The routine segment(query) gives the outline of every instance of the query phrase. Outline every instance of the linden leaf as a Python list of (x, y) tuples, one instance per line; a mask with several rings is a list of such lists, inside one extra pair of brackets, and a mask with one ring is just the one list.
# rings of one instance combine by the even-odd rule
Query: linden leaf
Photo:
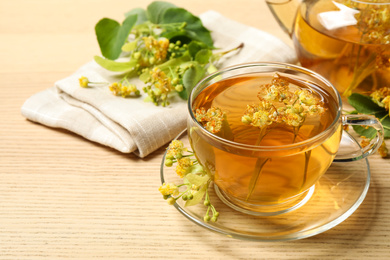
[[(384, 134), (385, 138), (390, 138), (390, 121), (389, 112), (385, 108), (381, 107), (374, 102), (369, 96), (362, 95), (357, 93), (352, 93), (348, 98), (349, 104), (355, 108), (357, 113), (373, 115), (379, 119), (382, 124), (384, 128)], [(364, 136), (368, 138), (373, 138), (376, 134), (376, 130), (372, 128), (367, 128), (359, 126), (353, 126), (353, 128), (359, 135)]]
[(185, 204), (185, 206), (192, 206), (197, 204), (201, 202), (205, 194), (208, 187), (208, 183), (207, 183), (203, 185), (202, 185), (199, 190), (193, 193), (193, 198), (191, 200), (187, 200)]
[(379, 106), (374, 102), (372, 100), (369, 96), (367, 96), (360, 94), (356, 93), (352, 93), (348, 98), (348, 103), (355, 108), (358, 113), (373, 115), (376, 113), (381, 112), (386, 109)]
[(187, 100), (189, 96), (190, 93), (197, 83), (203, 78), (205, 74), (205, 70), (203, 66), (200, 65), (196, 62), (194, 62), (192, 66), (188, 69), (186, 71), (183, 75), (183, 82), (184, 90), (179, 93), (179, 95), (182, 99)]
[(132, 28), (137, 20), (137, 14), (131, 15), (126, 18), (121, 25), (116, 21), (108, 18), (103, 18), (96, 24), (95, 29), (96, 34), (99, 46), (102, 54), (105, 58), (113, 60), (117, 59), (121, 53), (121, 49), (125, 42)]
[(201, 64), (205, 64), (209, 63), (210, 58), (212, 55), (212, 51), (208, 49), (202, 49), (198, 51), (195, 57), (195, 61), (199, 62)]
[(144, 23), (144, 22), (148, 21), (148, 19), (146, 11), (142, 8), (136, 8), (131, 10), (126, 13), (125, 12), (125, 17), (127, 17), (133, 15), (137, 15), (137, 19), (136, 24), (137, 25)]
[(376, 132), (378, 132), (373, 128), (372, 127), (366, 128), (358, 125), (354, 125), (352, 126), (355, 132), (361, 136), (363, 136), (370, 139), (374, 138), (376, 136)]
[(201, 20), (186, 10), (182, 8), (167, 8), (162, 14), (160, 24), (168, 24), (181, 23), (186, 22), (186, 26), (181, 31), (176, 28), (172, 28), (171, 30), (168, 30), (161, 35), (170, 39), (179, 36), (185, 36), (193, 40), (200, 41), (207, 45), (210, 48), (214, 48), (213, 43), (211, 36), (210, 31), (204, 27)]
[(197, 53), (201, 50), (207, 48), (207, 44), (206, 46), (204, 43), (196, 41), (191, 41), (188, 45), (188, 51), (190, 55), (194, 60), (195, 58)]
[(128, 62), (119, 62), (103, 58), (99, 56), (95, 56), (94, 58), (95, 62), (99, 64), (102, 67), (108, 70), (116, 72), (125, 72), (133, 70), (133, 69), (137, 63), (137, 61), (135, 60), (131, 60)]
[(161, 23), (164, 14), (168, 9), (177, 7), (173, 4), (168, 2), (160, 1), (154, 1), (156, 2), (152, 2), (147, 8), (147, 16), (149, 20), (153, 23), (157, 24)]

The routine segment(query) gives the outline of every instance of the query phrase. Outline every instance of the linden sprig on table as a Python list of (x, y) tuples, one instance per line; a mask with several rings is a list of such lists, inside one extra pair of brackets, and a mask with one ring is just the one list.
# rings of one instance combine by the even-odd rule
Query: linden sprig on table
[[(207, 74), (216, 71), (217, 62), (221, 57), (234, 50), (241, 49), (243, 45), (228, 51), (214, 53), (215, 48), (209, 30), (204, 27), (200, 19), (184, 9), (167, 2), (157, 1), (150, 4), (147, 9), (137, 8), (125, 13), (126, 18), (121, 24), (114, 20), (107, 18), (101, 19), (96, 25), (95, 30), (102, 56), (95, 56), (94, 60), (103, 68), (121, 74), (122, 78), (117, 82), (111, 83), (109, 88), (114, 95), (125, 97), (140, 97), (140, 86), (149, 98), (145, 99), (157, 105), (167, 106), (171, 96), (177, 95), (186, 101), (190, 92), (197, 82)], [(85, 78), (79, 84), (83, 87), (92, 86), (94, 83)], [(145, 85), (137, 86), (129, 82), (133, 78), (139, 78)]]
[(174, 139), (170, 144), (167, 150), (165, 158), (165, 166), (170, 167), (175, 163), (177, 164), (175, 170), (177, 174), (184, 182), (178, 186), (173, 183), (164, 183), (159, 189), (165, 200), (167, 200), (168, 204), (172, 205), (180, 198), (185, 201), (185, 206), (191, 206), (199, 204), (203, 199), (203, 203), (207, 208), (206, 213), (204, 217), (204, 221), (217, 221), (219, 214), (211, 203), (208, 190), (210, 184), (212, 180), (211, 176), (207, 173), (194, 157), (194, 153), (185, 148), (183, 142)]

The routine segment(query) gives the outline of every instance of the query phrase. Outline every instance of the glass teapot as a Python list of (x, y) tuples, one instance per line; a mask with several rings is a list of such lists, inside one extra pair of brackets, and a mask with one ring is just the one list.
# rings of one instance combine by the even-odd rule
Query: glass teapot
[(390, 87), (390, 0), (266, 0), (268, 6), (280, 25), (291, 36), (300, 64), (305, 67), (317, 72), (332, 82), (339, 92), (344, 96), (349, 96), (352, 92), (369, 93), (381, 87)]

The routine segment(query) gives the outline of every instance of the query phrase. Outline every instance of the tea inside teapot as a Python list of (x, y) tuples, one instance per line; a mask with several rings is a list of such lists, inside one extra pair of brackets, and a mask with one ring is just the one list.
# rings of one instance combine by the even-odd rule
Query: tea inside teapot
[[(298, 1), (288, 0), (267, 0), (269, 6), (279, 22), (290, 35), (293, 41), (301, 65), (317, 72), (332, 82), (339, 92), (348, 97), (353, 92), (369, 93), (378, 88), (385, 87), (390, 87), (390, 2), (383, 0), (367, 0), (363, 1), (345, 0), (331, 0), (302, 1), (298, 7)], [(285, 16), (294, 17), (292, 26), (288, 24), (288, 20)], [(296, 13), (292, 11), (296, 7)]]

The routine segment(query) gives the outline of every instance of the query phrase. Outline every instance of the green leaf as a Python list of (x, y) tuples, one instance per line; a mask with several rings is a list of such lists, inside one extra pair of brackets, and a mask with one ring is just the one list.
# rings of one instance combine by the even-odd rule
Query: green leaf
[(387, 110), (386, 113), (378, 114), (379, 117), (378, 117), (381, 122), (384, 129), (384, 137), (386, 138), (390, 138), (390, 118), (389, 113)]
[(195, 41), (191, 41), (188, 45), (188, 50), (190, 55), (194, 60), (196, 55), (201, 49), (208, 48), (207, 45), (206, 45), (201, 42)]
[(131, 60), (128, 62), (119, 62), (103, 58), (99, 56), (95, 56), (94, 58), (95, 62), (99, 64), (102, 67), (108, 70), (116, 72), (123, 72), (130, 71), (134, 68), (137, 63), (137, 61), (135, 60)]
[(378, 132), (373, 128), (372, 127), (366, 128), (358, 125), (354, 125), (352, 126), (355, 132), (361, 136), (364, 136), (370, 139), (374, 138), (376, 136), (376, 132)]
[(167, 9), (174, 8), (177, 7), (173, 4), (168, 2), (160, 1), (155, 1), (148, 5), (147, 10), (147, 17), (152, 23), (159, 24), (161, 21), (163, 16)]
[(190, 93), (197, 83), (204, 77), (205, 73), (205, 68), (197, 63), (194, 62), (192, 67), (191, 67), (187, 70), (186, 71), (183, 76), (183, 85), (185, 89), (181, 92), (179, 93), (180, 97), (186, 100), (188, 99)]
[[(170, 8), (165, 10), (162, 14), (160, 24), (164, 24), (181, 23), (186, 22), (187, 24), (185, 28), (184, 27), (185, 32), (180, 32), (175, 36), (179, 35), (185, 35), (193, 40), (200, 41), (206, 44), (210, 48), (214, 48), (213, 43), (211, 36), (210, 31), (204, 27), (200, 19), (192, 14), (186, 10), (182, 8)], [(170, 39), (176, 35), (172, 32), (177, 32), (177, 27), (175, 29), (162, 34), (162, 36), (167, 37), (166, 35), (168, 35)]]
[(208, 183), (204, 184), (206, 185), (201, 186), (199, 190), (194, 193), (193, 194), (193, 199), (189, 200), (186, 201), (185, 206), (192, 206), (197, 204), (202, 201), (203, 198), (205, 194), (208, 187)]
[[(390, 123), (389, 112), (385, 108), (381, 107), (374, 102), (369, 96), (362, 95), (357, 93), (354, 93), (349, 96), (348, 101), (350, 105), (354, 107), (358, 113), (372, 115), (378, 118), (381, 122), (384, 128), (384, 134), (385, 138), (390, 138)], [(375, 136), (376, 130), (372, 128), (366, 128), (359, 126), (353, 126), (353, 129), (360, 135), (364, 136), (368, 138), (372, 138)]]
[(376, 113), (381, 112), (385, 109), (379, 106), (375, 103), (372, 100), (369, 96), (362, 95), (357, 93), (352, 93), (348, 98), (348, 100), (349, 104), (355, 108), (358, 113), (373, 115)]
[(135, 8), (125, 13), (125, 17), (127, 17), (133, 15), (137, 15), (137, 19), (136, 24), (137, 25), (144, 23), (144, 22), (148, 21), (147, 15), (146, 11), (142, 8)]
[(195, 61), (199, 62), (201, 64), (205, 64), (209, 63), (210, 58), (212, 55), (212, 51), (208, 49), (203, 49), (199, 51), (198, 51), (195, 57)]
[(129, 15), (124, 21), (121, 26), (117, 21), (107, 18), (102, 19), (96, 24), (95, 29), (96, 34), (100, 49), (103, 56), (108, 59), (114, 60), (118, 58), (122, 50), (121, 49), (125, 42), (132, 28), (137, 20), (137, 15)]

